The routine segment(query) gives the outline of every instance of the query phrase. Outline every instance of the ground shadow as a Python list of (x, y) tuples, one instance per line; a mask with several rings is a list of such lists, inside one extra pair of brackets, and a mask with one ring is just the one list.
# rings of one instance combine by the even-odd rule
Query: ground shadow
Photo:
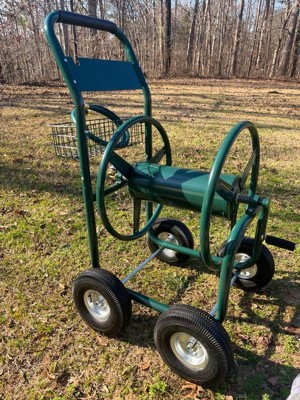
[[(291, 273), (289, 277), (289, 286), (285, 279), (276, 279), (267, 287), (261, 291), (261, 296), (241, 291), (238, 304), (242, 310), (241, 316), (228, 315), (227, 320), (236, 326), (240, 324), (247, 324), (251, 327), (249, 331), (255, 332), (255, 326), (265, 326), (271, 333), (271, 337), (262, 353), (258, 354), (254, 342), (251, 349), (247, 338), (245, 338), (245, 345), (236, 344), (235, 335), (231, 337), (235, 366), (225, 381), (217, 387), (210, 388), (215, 392), (225, 395), (232, 395), (234, 399), (261, 400), (263, 393), (267, 394), (269, 399), (276, 400), (286, 399), (289, 393), (291, 384), (294, 378), (299, 372), (300, 365), (291, 366), (285, 361), (280, 362), (272, 360), (272, 356), (276, 354), (279, 337), (283, 334), (293, 336), (300, 325), (300, 315), (295, 312), (288, 322), (284, 319), (286, 308), (291, 305), (297, 308), (300, 304), (300, 285), (297, 281), (299, 274)], [(153, 333), (158, 316), (151, 311), (145, 311), (138, 308), (137, 312), (133, 314), (132, 322), (120, 339), (125, 342), (147, 348), (155, 348)], [(275, 306), (277, 312), (272, 315), (272, 320), (255, 312), (252, 306), (254, 302), (257, 309), (262, 309)], [(176, 292), (172, 303), (178, 302), (188, 285)], [(193, 268), (196, 266), (192, 263), (184, 267)], [(240, 341), (241, 337), (237, 332), (237, 336)], [(193, 276), (189, 283), (193, 283)], [(250, 332), (249, 341), (253, 333)]]

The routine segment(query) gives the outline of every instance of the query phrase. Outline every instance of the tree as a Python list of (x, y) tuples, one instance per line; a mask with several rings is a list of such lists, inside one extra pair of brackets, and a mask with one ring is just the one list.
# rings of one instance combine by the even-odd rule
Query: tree
[(199, 0), (195, 0), (195, 3), (192, 16), (192, 19), (190, 31), (188, 42), (187, 52), (186, 63), (186, 67), (188, 68), (193, 65), (194, 50), (195, 38), (195, 34), (196, 20), (198, 12), (199, 6)]
[(283, 49), (278, 69), (278, 76), (286, 76), (288, 72), (288, 69), (291, 56), (291, 52), (295, 36), (296, 29), (299, 16), (299, 0), (294, 0), (293, 3), (290, 15), (287, 26), (287, 37)]
[(237, 64), (237, 60), (240, 44), (240, 39), (242, 27), (243, 12), (244, 10), (245, 0), (240, 0), (240, 6), (238, 18), (236, 31), (232, 56), (231, 66), (230, 71), (230, 75), (234, 77), (236, 76)]
[[(51, 11), (59, 8), (95, 17), (106, 18), (117, 24), (127, 35), (135, 51), (143, 69), (149, 77), (174, 73), (181, 77), (189, 73), (200, 76), (254, 76), (264, 77), (278, 75), (299, 77), (300, 65), (298, 61), (300, 51), (299, 0), (188, 0), (153, 0), (149, 1), (143, 0), (63, 0), (0, 0), (0, 80), (8, 83), (39, 82), (60, 77), (52, 54), (42, 32), (44, 16)], [(58, 38), (65, 52), (76, 60), (78, 55), (97, 58), (124, 59), (123, 48), (117, 39), (108, 34), (94, 30), (57, 23), (56, 26)]]
[(163, 68), (163, 75), (165, 76), (169, 75), (170, 71), (172, 54), (171, 37), (171, 0), (165, 0), (165, 13), (164, 34), (164, 47)]

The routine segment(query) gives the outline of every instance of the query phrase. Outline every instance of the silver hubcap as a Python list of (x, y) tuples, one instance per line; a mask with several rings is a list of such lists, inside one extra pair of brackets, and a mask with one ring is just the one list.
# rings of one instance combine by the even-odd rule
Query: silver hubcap
[(94, 290), (87, 290), (84, 295), (84, 302), (87, 309), (94, 318), (100, 322), (104, 322), (107, 321), (111, 313), (111, 310), (107, 302), (103, 296), (98, 292)]
[[(254, 265), (248, 268), (244, 269), (239, 272), (238, 277), (241, 279), (250, 279), (254, 277), (257, 273), (258, 269), (256, 264), (254, 264)], [(250, 256), (248, 254), (244, 253), (237, 253), (235, 257), (235, 262), (239, 262), (240, 263), (245, 262), (250, 259)]]
[(206, 349), (197, 339), (190, 335), (182, 332), (177, 333), (173, 334), (170, 340), (171, 347), (175, 355), (184, 365), (190, 369), (195, 370), (202, 370), (207, 366), (209, 359)]
[[(178, 245), (179, 244), (174, 235), (171, 234), (167, 232), (163, 232), (158, 235), (158, 237), (159, 239), (170, 243)], [(176, 252), (170, 249), (165, 248), (162, 252), (163, 253), (168, 257), (173, 258), (176, 253)]]

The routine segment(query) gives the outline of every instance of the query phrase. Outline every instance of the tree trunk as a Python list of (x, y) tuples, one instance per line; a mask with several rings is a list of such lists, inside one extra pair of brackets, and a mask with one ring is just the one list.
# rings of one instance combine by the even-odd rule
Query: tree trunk
[(193, 64), (194, 50), (195, 36), (195, 32), (196, 20), (198, 12), (199, 6), (199, 0), (195, 0), (195, 3), (193, 11), (192, 19), (189, 37), (188, 42), (187, 54), (186, 61), (186, 67), (191, 69), (191, 68)]
[(245, 2), (244, 0), (240, 0), (240, 8), (237, 25), (235, 37), (233, 50), (232, 54), (232, 58), (230, 71), (230, 75), (234, 77), (236, 76), (237, 65), (237, 61), (240, 44), (240, 38), (241, 34), (242, 22), (244, 7)]
[(220, 22), (221, 10), (222, 2), (220, 2), (218, 7), (217, 12), (215, 25), (214, 29), (215, 28), (212, 39), (211, 48), (211, 57), (209, 63), (209, 75), (214, 75), (214, 68), (216, 64), (215, 60), (216, 60), (215, 54), (216, 50), (215, 49), (217, 40), (217, 36), (218, 32), (220, 29)]
[(163, 66), (163, 75), (166, 76), (170, 73), (171, 61), (171, 0), (165, 0), (165, 16), (164, 37), (164, 50), (165, 50)]
[(296, 76), (296, 72), (299, 58), (300, 50), (300, 22), (298, 22), (298, 26), (296, 35), (295, 36), (294, 52), (292, 62), (292, 69), (291, 67), (290, 77), (294, 78)]
[(275, 74), (276, 64), (277, 66), (278, 57), (282, 42), (283, 38), (283, 36), (289, 17), (290, 12), (289, 7), (289, 1), (287, 0), (286, 4), (286, 8), (284, 20), (282, 26), (278, 40), (277, 45), (274, 52), (272, 62), (269, 73), (269, 77), (271, 77)]
[(105, 17), (105, 11), (104, 2), (103, 0), (99, 0), (100, 17), (100, 18), (104, 19)]
[(207, 28), (208, 12), (210, 4), (210, 0), (204, 0), (202, 6), (202, 15), (203, 15), (200, 27), (199, 28), (199, 37), (198, 41), (199, 47), (198, 51), (197, 68), (197, 75), (204, 74), (204, 69), (205, 47), (205, 33), (207, 30)]
[[(68, 55), (69, 55), (70, 51), (70, 47), (68, 31), (68, 26), (65, 24), (59, 24), (62, 25), (63, 35), (63, 39), (65, 54)], [(60, 0), (60, 6), (61, 10), (65, 10), (65, 0)]]
[(268, 21), (269, 23), (270, 7), (270, 0), (266, 0), (265, 5), (264, 13), (263, 18), (262, 27), (260, 33), (260, 38), (258, 48), (258, 53), (256, 61), (256, 67), (260, 67), (262, 56), (262, 51), (264, 42), (267, 40), (267, 34), (266, 36)]
[(262, 1), (260, 0), (259, 1), (257, 8), (255, 23), (254, 34), (253, 43), (250, 58), (249, 66), (248, 70), (247, 77), (250, 77), (253, 61), (255, 49), (256, 47), (256, 43), (258, 31), (259, 21), (260, 13), (261, 9), (261, 5)]
[(290, 17), (288, 21), (287, 28), (287, 36), (284, 47), (282, 52), (278, 70), (278, 76), (286, 76), (288, 73), (289, 64), (291, 55), (291, 52), (294, 40), (297, 24), (299, 16), (299, 0), (294, 0), (291, 11)]
[[(77, 38), (77, 34), (76, 29), (74, 25), (72, 25), (73, 39), (73, 43), (74, 61), (77, 62), (78, 60), (78, 51)], [(70, 6), (71, 12), (74, 12), (74, 4), (73, 0), (70, 0)]]

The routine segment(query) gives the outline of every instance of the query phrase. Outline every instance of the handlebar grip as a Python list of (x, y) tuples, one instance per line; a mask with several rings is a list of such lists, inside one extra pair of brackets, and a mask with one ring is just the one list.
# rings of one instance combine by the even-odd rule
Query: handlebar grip
[(118, 31), (118, 28), (113, 22), (92, 17), (78, 14), (66, 11), (61, 10), (57, 12), (58, 16), (57, 22), (78, 26), (90, 28), (108, 32), (114, 34)]
[(265, 242), (268, 244), (281, 248), (291, 251), (294, 251), (296, 248), (296, 243), (283, 239), (273, 236), (267, 235), (265, 239)]

